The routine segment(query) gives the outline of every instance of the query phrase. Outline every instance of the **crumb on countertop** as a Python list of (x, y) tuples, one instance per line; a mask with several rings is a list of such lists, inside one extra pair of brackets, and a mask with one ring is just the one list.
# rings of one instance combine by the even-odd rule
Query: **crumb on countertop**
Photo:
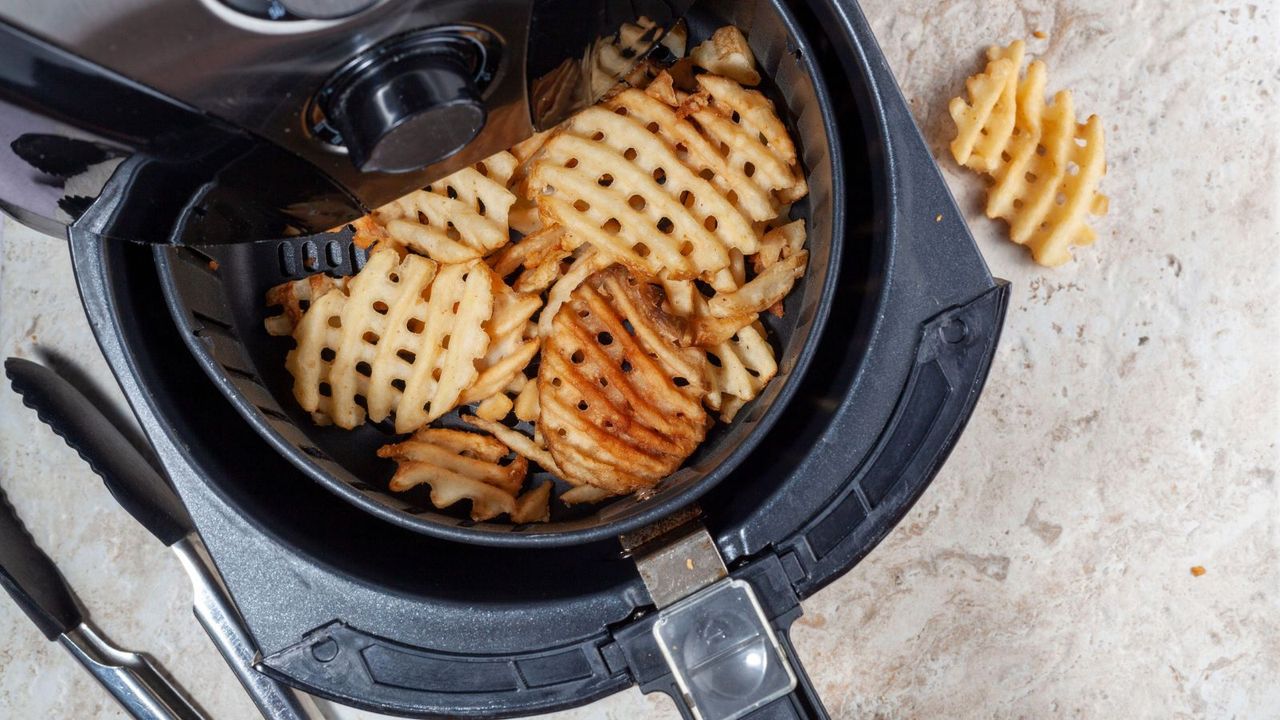
[(1198, 565), (1190, 567), (1190, 572), (1194, 577), (1198, 577), (1202, 576), (1207, 572), (1205, 567)]
[(1040, 39), (1046, 39), (1048, 36), (1046, 32), (1042, 30), (1038, 29), (1032, 33), (1035, 38)]

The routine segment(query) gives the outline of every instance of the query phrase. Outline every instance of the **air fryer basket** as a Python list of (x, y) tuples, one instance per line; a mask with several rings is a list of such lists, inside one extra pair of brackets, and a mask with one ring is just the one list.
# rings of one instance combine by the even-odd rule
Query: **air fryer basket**
[(551, 522), (543, 524), (474, 523), (457, 507), (441, 511), (431, 506), (425, 488), (394, 495), (385, 489), (394, 465), (376, 457), (374, 450), (394, 438), (385, 427), (366, 425), (353, 431), (316, 426), (294, 400), (284, 358), (292, 341), (269, 336), (263, 328), (265, 290), (289, 277), (287, 263), (262, 263), (260, 249), (249, 246), (209, 247), (207, 255), (191, 249), (156, 249), (166, 301), (196, 359), (249, 424), (287, 458), (328, 489), (382, 519), (437, 537), (491, 545), (566, 544), (599, 540), (646, 524), (707, 492), (752, 450), (776, 419), (807, 368), (826, 318), (838, 268), (844, 193), (840, 153), (827, 91), (811, 63), (813, 55), (790, 14), (778, 1), (698, 3), (688, 20), (691, 47), (728, 22), (743, 28), (766, 78), (764, 88), (793, 132), (809, 177), (810, 195), (794, 207), (793, 216), (806, 219), (810, 268), (786, 301), (784, 318), (764, 318), (779, 358), (779, 373), (758, 398), (746, 406), (731, 425), (717, 424), (697, 452), (647, 498), (622, 497), (593, 506), (569, 508), (553, 500)]

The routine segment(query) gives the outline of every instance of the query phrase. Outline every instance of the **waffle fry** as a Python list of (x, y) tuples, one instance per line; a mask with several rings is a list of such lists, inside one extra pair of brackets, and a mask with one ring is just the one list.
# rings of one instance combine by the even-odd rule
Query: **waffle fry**
[(676, 469), (704, 437), (708, 420), (699, 399), (706, 386), (706, 362), (699, 351), (678, 346), (679, 320), (660, 311), (660, 290), (636, 279), (619, 266), (595, 274), (577, 288), (554, 318), (552, 335), (546, 337), (538, 379), (540, 407), (539, 425), (546, 435), (547, 445), (565, 479), (575, 484), (590, 484), (618, 494), (649, 487)]
[(690, 56), (694, 63), (711, 72), (731, 79), (744, 85), (757, 85), (761, 78), (755, 66), (755, 59), (745, 38), (739, 29), (733, 26), (725, 26), (714, 32), (712, 37), (692, 50)]
[(547, 522), (550, 518), (550, 511), (549, 502), (553, 483), (545, 481), (536, 487), (522, 494), (515, 499), (515, 507), (510, 515), (512, 523), (517, 524), (536, 522)]
[(760, 92), (747, 89), (729, 79), (705, 73), (696, 77), (702, 97), (691, 105), (690, 116), (697, 120), (705, 135), (717, 146), (728, 150), (728, 161), (745, 169), (750, 164), (753, 169), (749, 174), (753, 182), (773, 191), (780, 204), (792, 203), (807, 194), (808, 187), (798, 163), (795, 146), (771, 102)]
[(294, 394), (304, 409), (331, 417), (336, 425), (350, 429), (370, 418), (378, 423), (394, 412), (397, 432), (411, 432), (461, 404), (495, 395), (520, 372), (538, 350), (529, 318), (539, 305), (536, 298), (514, 293), (481, 262), (440, 267), (431, 260), (410, 254), (400, 260), (396, 252), (386, 249), (371, 254), (366, 268), (347, 283), (347, 293), (335, 288), (313, 303), (293, 332), (297, 345), (285, 362), (294, 379)]
[(512, 411), (514, 403), (511, 398), (504, 393), (498, 393), (487, 398), (478, 404), (476, 410), (476, 415), (482, 418), (493, 421), (499, 421), (506, 417)]
[(536, 382), (529, 382), (520, 390), (515, 400), (513, 409), (517, 418), (522, 421), (529, 422), (535, 421), (539, 413), (539, 407), (537, 387)]
[(743, 405), (756, 397), (765, 386), (777, 374), (777, 365), (773, 350), (766, 337), (763, 326), (756, 321), (737, 331), (732, 338), (713, 347), (707, 351), (715, 360), (711, 362), (710, 387), (706, 400), (708, 407), (719, 412), (721, 420), (730, 423)]
[[(400, 248), (407, 248), (443, 263), (457, 263), (481, 257), (507, 243), (509, 239), (509, 212), (517, 197), (505, 187), (519, 165), (514, 155), (504, 150), (471, 167), (464, 168), (422, 190), (413, 192), (374, 211), (371, 218), (385, 229), (386, 242)], [(366, 236), (373, 236), (373, 231), (366, 230)]]
[(268, 307), (281, 307), (281, 312), (277, 315), (268, 317), (264, 322), (267, 332), (274, 336), (286, 336), (291, 334), (313, 301), (334, 289), (341, 290), (345, 289), (347, 278), (333, 278), (323, 274), (316, 274), (295, 281), (283, 283), (274, 287), (268, 291), (266, 301)]
[[(402, 492), (422, 484), (431, 485), (430, 501), (438, 508), (445, 508), (465, 499), (472, 501), (471, 518), (477, 521), (489, 520), (504, 513), (514, 515), (519, 509), (515, 495), (523, 484), (527, 471), (527, 462), (518, 455), (506, 465), (500, 463), (511, 451), (495, 438), (451, 429), (421, 429), (405, 442), (384, 446), (378, 450), (379, 457), (392, 459), (399, 465), (388, 486), (393, 491)], [(526, 507), (526, 513), (533, 511)]]
[(540, 442), (500, 423), (476, 416), (463, 414), (462, 420), (480, 429), (490, 433), (511, 448), (511, 450), (526, 459), (559, 476), (563, 476), (553, 457)]
[(1090, 116), (1084, 124), (1077, 123), (1072, 94), (1066, 90), (1056, 93), (1051, 104), (1044, 101), (1046, 69), (1042, 61), (1031, 62), (1023, 78), (1018, 77), (1025, 51), (1021, 40), (1005, 48), (989, 48), (987, 69), (967, 81), (970, 103), (956, 97), (951, 104), (951, 114), (957, 125), (957, 137), (951, 148), (958, 163), (990, 175), (994, 181), (988, 192), (986, 216), (1007, 221), (1012, 241), (1028, 246), (1036, 263), (1048, 266), (1060, 265), (1071, 258), (1069, 247), (1091, 245), (1097, 234), (1086, 221), (1089, 215), (1104, 215), (1108, 209), (1108, 198), (1097, 191), (1106, 170), (1104, 134), (1098, 116)]

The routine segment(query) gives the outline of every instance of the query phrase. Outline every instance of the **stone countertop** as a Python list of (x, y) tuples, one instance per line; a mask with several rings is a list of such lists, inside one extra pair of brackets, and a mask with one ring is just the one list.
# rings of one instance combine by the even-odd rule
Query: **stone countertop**
[[(1274, 364), (1279, 333), (1280, 247), (1280, 14), (1271, 3), (1083, 0), (865, 0), (863, 4), (905, 93), (994, 273), (1014, 284), (1007, 325), (985, 393), (955, 452), (913, 511), (865, 561), (807, 602), (794, 635), (799, 652), (834, 717), (1280, 717), (1280, 505), (1277, 487), (1280, 387)], [(252, 708), (189, 614), (189, 587), (173, 558), (120, 510), (85, 466), (6, 391), (0, 393), (0, 484), (109, 638), (152, 654), (217, 718), (252, 718)], [(981, 216), (981, 183), (950, 161), (947, 102), (979, 66), (982, 47), (1018, 38), (1049, 65), (1049, 91), (1071, 88), (1080, 112), (1100, 114), (1107, 134), (1111, 215), (1095, 223), (1101, 239), (1064, 268), (1042, 269), (1004, 239), (1005, 228)], [(0, 352), (31, 358), (48, 351), (71, 359), (111, 395), (118, 396), (85, 323), (61, 242), (39, 237), (6, 219), (0, 244)], [(0, 606), (0, 718), (123, 718), (121, 711), (61, 649), (46, 642), (11, 602)], [(675, 717), (670, 702), (632, 689), (557, 718)]]

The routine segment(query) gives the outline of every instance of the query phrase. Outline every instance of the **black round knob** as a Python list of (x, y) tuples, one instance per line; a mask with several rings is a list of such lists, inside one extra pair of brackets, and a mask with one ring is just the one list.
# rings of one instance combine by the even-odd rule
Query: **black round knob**
[(366, 58), (360, 58), (334, 80), (323, 102), (324, 115), (340, 135), (354, 165), (363, 172), (377, 171), (394, 173), (415, 171), (446, 158), (464, 147), (482, 130), (487, 114), (474, 85), (475, 59), (467, 54), (468, 45), (448, 42), (431, 42), (423, 44), (382, 48)]

